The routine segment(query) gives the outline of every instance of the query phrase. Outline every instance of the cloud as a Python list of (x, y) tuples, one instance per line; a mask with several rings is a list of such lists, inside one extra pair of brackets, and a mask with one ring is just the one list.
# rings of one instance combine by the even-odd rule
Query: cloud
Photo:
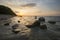
[(27, 3), (29, 4), (20, 5), (23, 7), (33, 7), (37, 5), (34, 3)]

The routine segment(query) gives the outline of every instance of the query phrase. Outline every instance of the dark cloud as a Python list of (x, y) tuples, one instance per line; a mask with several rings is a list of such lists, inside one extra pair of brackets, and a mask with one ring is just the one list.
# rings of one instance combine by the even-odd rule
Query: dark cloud
[(27, 3), (29, 4), (20, 5), (23, 7), (32, 7), (36, 6), (36, 3)]

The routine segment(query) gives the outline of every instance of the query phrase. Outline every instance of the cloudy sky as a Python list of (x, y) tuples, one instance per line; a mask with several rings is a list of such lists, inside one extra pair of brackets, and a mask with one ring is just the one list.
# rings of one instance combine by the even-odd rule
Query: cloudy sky
[[(11, 8), (14, 8), (13, 11), (14, 10), (19, 11), (16, 13), (23, 15), (33, 15), (46, 16), (50, 16), (54, 15), (52, 16), (58, 15), (59, 17), (60, 13), (60, 0), (0, 0), (0, 5), (4, 4), (5, 6), (6, 4), (10, 5)], [(15, 6), (17, 7), (15, 8), (14, 9)], [(19, 8), (22, 7), (22, 9)], [(13, 7), (11, 7), (12, 5)]]

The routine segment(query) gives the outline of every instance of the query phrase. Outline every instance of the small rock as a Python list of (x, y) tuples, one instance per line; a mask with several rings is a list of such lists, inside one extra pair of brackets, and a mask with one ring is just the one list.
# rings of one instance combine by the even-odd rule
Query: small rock
[(12, 32), (16, 34), (20, 32), (21, 31), (12, 30)]
[(10, 25), (8, 24), (10, 23), (7, 23), (3, 25), (7, 26)]
[(20, 25), (16, 24), (12, 26), (12, 29), (18, 29), (16, 28)]
[(44, 25), (40, 25), (40, 29), (47, 29), (47, 27), (44, 23)]
[(20, 21), (17, 22), (20, 23)]

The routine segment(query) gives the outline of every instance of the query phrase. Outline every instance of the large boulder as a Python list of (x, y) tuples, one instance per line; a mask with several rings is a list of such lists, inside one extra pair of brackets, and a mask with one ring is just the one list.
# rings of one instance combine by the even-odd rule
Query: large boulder
[(40, 17), (39, 20), (41, 22), (45, 22), (45, 18), (44, 17)]

